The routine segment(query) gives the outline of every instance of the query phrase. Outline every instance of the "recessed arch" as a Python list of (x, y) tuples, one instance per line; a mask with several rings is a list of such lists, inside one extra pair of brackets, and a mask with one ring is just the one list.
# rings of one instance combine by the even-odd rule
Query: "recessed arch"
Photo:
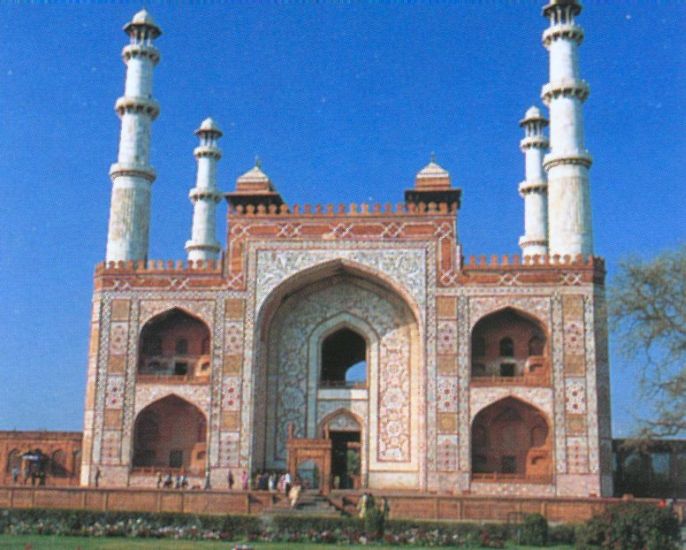
[(67, 477), (69, 473), (67, 469), (67, 455), (65, 451), (61, 449), (58, 449), (53, 452), (50, 457), (50, 471), (52, 476), (59, 477)]
[(19, 473), (21, 473), (22, 459), (22, 454), (20, 450), (15, 448), (10, 451), (7, 456), (6, 471), (8, 474), (12, 474), (15, 467)]
[(505, 307), (482, 316), (473, 326), (470, 339), (472, 364), (471, 369), (472, 380), (477, 381), (481, 378), (506, 378), (540, 384), (549, 382), (549, 341), (545, 325), (536, 317), (513, 307)]
[(260, 339), (264, 338), (268, 327), (274, 314), (284, 299), (308, 286), (322, 280), (337, 276), (343, 276), (356, 277), (373, 283), (400, 297), (411, 311), (415, 321), (419, 324), (421, 319), (420, 309), (411, 293), (401, 284), (382, 272), (358, 262), (344, 258), (328, 260), (306, 268), (291, 275), (274, 287), (258, 306), (259, 310), (255, 325), (259, 330)]
[(204, 469), (207, 444), (207, 422), (205, 414), (196, 406), (174, 394), (170, 394), (149, 404), (138, 413), (134, 423), (132, 468), (148, 468), (157, 470), (168, 469), (176, 469), (199, 473)]
[(549, 482), (552, 474), (552, 425), (544, 412), (532, 405), (514, 397), (508, 396), (485, 407), (474, 416), (471, 428), (472, 473), (475, 480), (505, 480), (509, 478), (521, 478), (536, 482)]
[(323, 438), (326, 434), (326, 431), (333, 429), (340, 431), (363, 431), (364, 422), (363, 419), (348, 409), (344, 408), (340, 408), (326, 415), (318, 424), (318, 432)]
[(209, 366), (210, 358), (209, 354), (211, 333), (209, 327), (203, 320), (181, 308), (174, 307), (152, 317), (142, 326), (139, 336), (138, 375), (162, 377), (169, 376), (208, 380), (210, 372)]

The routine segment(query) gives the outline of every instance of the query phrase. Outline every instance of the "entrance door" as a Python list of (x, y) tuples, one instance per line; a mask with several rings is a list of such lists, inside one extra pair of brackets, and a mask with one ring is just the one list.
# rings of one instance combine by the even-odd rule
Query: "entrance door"
[(332, 472), (331, 472), (334, 488), (345, 489), (359, 488), (360, 464), (360, 431), (332, 431), (328, 434), (332, 442)]

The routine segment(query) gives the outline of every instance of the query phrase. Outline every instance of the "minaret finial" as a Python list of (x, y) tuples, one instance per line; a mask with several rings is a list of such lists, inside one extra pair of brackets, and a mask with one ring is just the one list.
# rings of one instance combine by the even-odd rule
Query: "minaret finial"
[(255, 157), (255, 167), (257, 168), (261, 168), (262, 165), (260, 157), (257, 154)]
[(434, 151), (433, 150), (430, 154), (430, 162), (432, 163), (436, 163), (436, 155)]

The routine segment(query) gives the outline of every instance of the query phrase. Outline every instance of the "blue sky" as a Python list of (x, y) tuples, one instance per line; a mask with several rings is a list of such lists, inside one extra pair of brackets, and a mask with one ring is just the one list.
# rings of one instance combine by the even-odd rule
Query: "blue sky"
[[(219, 182), (226, 191), (259, 154), (264, 168), (289, 203), (398, 201), (432, 151), (464, 192), (459, 227), (465, 254), (517, 253), (522, 227), (522, 203), (516, 185), (524, 178), (518, 121), (531, 103), (540, 105), (539, 90), (547, 80), (547, 53), (539, 42), (545, 23), (538, 2), (482, 2), (267, 3), (148, 4), (164, 33), (157, 43), (163, 58), (155, 73), (154, 94), (163, 109), (153, 128), (152, 162), (159, 176), (154, 185), (150, 258), (182, 258), (190, 230), (191, 206), (186, 196), (195, 178), (194, 130), (205, 116), (214, 116), (225, 132)], [(93, 266), (104, 258), (110, 192), (109, 165), (116, 160), (119, 125), (112, 103), (123, 93), (124, 67), (118, 54), (127, 39), (120, 29), (141, 4), (4, 4), (0, 4), (0, 28), (4, 39), (0, 54), (0, 184), (2, 191), (0, 226), (0, 429), (81, 429)], [(631, 2), (588, 2), (579, 20), (587, 35), (581, 50), (581, 72), (592, 88), (585, 110), (587, 147), (595, 158), (591, 176), (596, 253), (607, 258), (610, 280), (619, 260), (633, 253), (649, 258), (686, 237), (684, 162), (686, 158), (686, 4), (682, 2)], [(614, 435), (627, 435), (635, 410), (635, 371), (611, 346)], [(218, 234), (224, 242), (223, 220)]]

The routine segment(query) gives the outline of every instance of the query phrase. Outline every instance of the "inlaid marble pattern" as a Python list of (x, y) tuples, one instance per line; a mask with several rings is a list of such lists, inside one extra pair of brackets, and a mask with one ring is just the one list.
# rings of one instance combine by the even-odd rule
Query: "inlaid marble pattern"
[(267, 448), (274, 461), (285, 460), (285, 440), (288, 423), (293, 423), (297, 437), (304, 437), (309, 404), (308, 385), (312, 369), (318, 370), (318, 364), (311, 364), (307, 337), (318, 325), (343, 312), (355, 318), (364, 319), (378, 335), (379, 347), (378, 354), (379, 365), (370, 365), (370, 390), (378, 407), (371, 431), (378, 433), (377, 460), (408, 462), (410, 455), (411, 434), (410, 401), (410, 346), (411, 336), (406, 327), (411, 318), (408, 311), (384, 298), (378, 291), (348, 282), (345, 277), (331, 281), (311, 293), (291, 300), (279, 310), (271, 329), (270, 350), (274, 351), (269, 369), (276, 374), (269, 377), (270, 388), (267, 402), (276, 401), (275, 413), (268, 418), (268, 441), (273, 441)]

